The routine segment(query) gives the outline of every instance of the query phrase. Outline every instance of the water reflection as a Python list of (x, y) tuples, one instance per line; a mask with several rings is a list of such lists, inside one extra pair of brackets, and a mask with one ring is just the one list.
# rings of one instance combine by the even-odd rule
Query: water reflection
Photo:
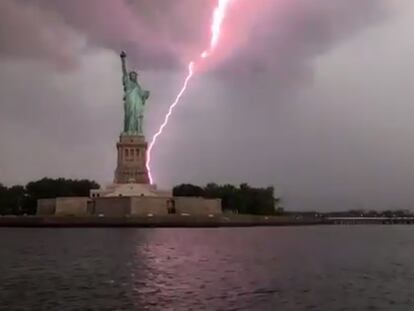
[(284, 310), (412, 310), (414, 306), (411, 296), (414, 277), (414, 267), (411, 263), (414, 253), (414, 227), (393, 226), (345, 227), (198, 229), (0, 229), (0, 300), (7, 310), (31, 310), (35, 309), (72, 310), (272, 310), (278, 308)]

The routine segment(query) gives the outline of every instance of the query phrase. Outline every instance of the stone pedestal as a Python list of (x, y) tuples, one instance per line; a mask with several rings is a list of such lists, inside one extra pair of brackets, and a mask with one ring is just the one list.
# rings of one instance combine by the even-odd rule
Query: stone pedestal
[(117, 144), (117, 167), (115, 171), (114, 183), (119, 184), (132, 183), (145, 184), (149, 184), (148, 172), (146, 167), (147, 143), (144, 136), (138, 135), (132, 135), (122, 134), (118, 143)]

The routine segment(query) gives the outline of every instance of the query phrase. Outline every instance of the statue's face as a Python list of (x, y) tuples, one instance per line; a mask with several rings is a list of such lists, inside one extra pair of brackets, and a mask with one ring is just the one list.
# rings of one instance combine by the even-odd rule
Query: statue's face
[(136, 81), (137, 79), (137, 73), (135, 72), (131, 72), (130, 71), (129, 76), (131, 80)]

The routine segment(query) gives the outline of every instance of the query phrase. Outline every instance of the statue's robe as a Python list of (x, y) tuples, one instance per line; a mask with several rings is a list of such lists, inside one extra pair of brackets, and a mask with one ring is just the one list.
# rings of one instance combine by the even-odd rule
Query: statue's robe
[(124, 132), (132, 134), (142, 134), (142, 124), (144, 112), (145, 102), (149, 96), (149, 91), (142, 90), (142, 89), (138, 82), (130, 79), (128, 75), (123, 76), (124, 92)]

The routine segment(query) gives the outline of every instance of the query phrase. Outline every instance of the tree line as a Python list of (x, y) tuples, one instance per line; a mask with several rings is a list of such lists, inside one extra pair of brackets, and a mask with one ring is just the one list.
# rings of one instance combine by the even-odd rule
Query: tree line
[[(88, 196), (91, 189), (99, 189), (100, 187), (98, 183), (94, 181), (85, 179), (77, 180), (60, 178), (56, 179), (44, 178), (39, 180), (30, 182), (24, 186), (18, 185), (7, 187), (0, 183), (0, 215), (31, 215), (36, 213), (37, 200), (46, 198), (65, 197)], [(274, 187), (260, 188), (252, 187), (245, 183), (238, 186), (228, 184), (224, 185), (219, 185), (214, 183), (210, 183), (203, 187), (190, 184), (182, 184), (173, 188), (173, 196), (185, 196), (209, 198), (218, 198), (222, 200), (222, 207), (224, 211), (242, 214), (271, 215), (275, 213)]]
[(239, 187), (230, 184), (220, 185), (214, 183), (210, 183), (203, 187), (190, 184), (182, 184), (173, 188), (173, 196), (191, 196), (207, 198), (220, 198), (222, 201), (222, 205), (223, 211), (228, 211), (241, 214), (266, 215), (270, 215), (275, 214), (275, 203), (277, 200), (274, 196), (274, 187), (258, 188), (252, 187), (245, 183), (241, 184)]
[(25, 186), (17, 185), (7, 187), (0, 183), (0, 215), (22, 215), (26, 214), (30, 215), (36, 213), (37, 199), (60, 197), (89, 196), (89, 191), (92, 189), (97, 189), (101, 186), (94, 181), (85, 179), (79, 180), (59, 178), (58, 179), (44, 178), (43, 179), (27, 183)]

